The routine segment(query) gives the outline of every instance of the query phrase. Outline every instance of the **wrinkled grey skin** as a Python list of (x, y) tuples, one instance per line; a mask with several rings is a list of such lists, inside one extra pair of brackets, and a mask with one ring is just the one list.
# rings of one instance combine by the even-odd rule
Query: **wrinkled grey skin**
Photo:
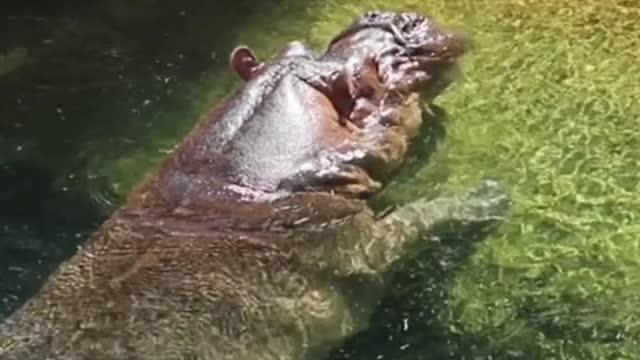
[(335, 345), (367, 326), (367, 319), (382, 296), (397, 264), (417, 253), (444, 232), (495, 226), (508, 208), (508, 198), (495, 182), (485, 181), (475, 190), (460, 196), (433, 200), (421, 199), (402, 206), (382, 217), (376, 217), (363, 199), (376, 192), (401, 163), (421, 124), (420, 92), (430, 102), (450, 81), (449, 72), (464, 49), (463, 40), (436, 27), (430, 20), (414, 14), (372, 13), (364, 15), (337, 38), (321, 58), (299, 43), (292, 43), (276, 60), (261, 64), (247, 48), (236, 48), (231, 57), (232, 67), (247, 83), (210, 112), (153, 174), (131, 193), (124, 205), (94, 233), (85, 245), (50, 277), (39, 292), (0, 327), (0, 360), (167, 360), (171, 359), (246, 360), (283, 360), (322, 359)]

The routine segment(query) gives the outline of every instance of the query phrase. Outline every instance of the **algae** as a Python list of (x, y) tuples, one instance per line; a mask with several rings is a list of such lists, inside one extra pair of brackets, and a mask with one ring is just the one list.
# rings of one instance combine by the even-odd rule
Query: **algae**
[(373, 9), (418, 11), (471, 34), (477, 45), (464, 62), (464, 76), (437, 103), (447, 110), (446, 137), (430, 160), (414, 164), (412, 173), (395, 180), (375, 201), (378, 207), (391, 206), (419, 197), (462, 191), (487, 176), (505, 183), (513, 199), (513, 211), (494, 235), (474, 245), (469, 239), (457, 237), (412, 261), (400, 274), (391, 292), (373, 318), (370, 329), (348, 341), (331, 356), (335, 359), (640, 359), (640, 279), (640, 133), (640, 20), (640, 3), (627, 0), (486, 0), (308, 1), (282, 0), (260, 3), (224, 38), (229, 42), (216, 47), (218, 61), (198, 78), (178, 88), (173, 96), (189, 100), (189, 105), (171, 106), (143, 116), (153, 118), (153, 126), (136, 133), (136, 145), (100, 154), (106, 143), (86, 147), (86, 173), (104, 178), (121, 196), (179, 140), (206, 107), (218, 100), (238, 83), (223, 61), (234, 43), (250, 44), (262, 58), (274, 55), (288, 40), (301, 39), (322, 52), (328, 39), (360, 13)]

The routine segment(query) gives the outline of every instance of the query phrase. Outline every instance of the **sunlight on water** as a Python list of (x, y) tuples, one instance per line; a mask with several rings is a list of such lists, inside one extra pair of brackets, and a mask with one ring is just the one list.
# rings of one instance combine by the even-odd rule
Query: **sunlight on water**
[[(276, 53), (286, 42), (300, 38), (322, 52), (328, 39), (360, 13), (377, 8), (416, 10), (471, 34), (476, 48), (464, 61), (464, 76), (437, 102), (447, 111), (446, 136), (430, 160), (411, 164), (412, 170), (393, 182), (374, 202), (381, 208), (425, 196), (465, 190), (488, 176), (508, 185), (515, 207), (499, 231), (476, 248), (457, 243), (439, 247), (408, 265), (372, 320), (371, 327), (334, 352), (332, 359), (640, 359), (640, 246), (640, 197), (640, 62), (640, 3), (622, 0), (420, 1), (279, 1), (248, 6), (244, 1), (223, 20), (216, 21), (220, 9), (184, 4), (184, 9), (160, 8), (157, 14), (120, 8), (122, 1), (98, 13), (10, 10), (8, 36), (0, 36), (0, 95), (7, 101), (0, 105), (0, 264), (1, 315), (5, 315), (38, 287), (42, 279), (116, 207), (133, 184), (178, 142), (208, 104), (218, 100), (237, 84), (226, 65), (227, 54), (236, 43), (251, 45), (262, 58)], [(167, 30), (160, 35), (137, 30), (155, 21)]]

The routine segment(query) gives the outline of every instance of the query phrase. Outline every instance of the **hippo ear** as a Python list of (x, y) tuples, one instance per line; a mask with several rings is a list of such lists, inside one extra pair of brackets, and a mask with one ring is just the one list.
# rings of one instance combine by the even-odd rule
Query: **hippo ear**
[(230, 64), (233, 69), (238, 75), (242, 79), (246, 81), (250, 80), (253, 76), (252, 75), (263, 65), (257, 59), (253, 52), (249, 48), (245, 46), (238, 46), (231, 52), (230, 59)]

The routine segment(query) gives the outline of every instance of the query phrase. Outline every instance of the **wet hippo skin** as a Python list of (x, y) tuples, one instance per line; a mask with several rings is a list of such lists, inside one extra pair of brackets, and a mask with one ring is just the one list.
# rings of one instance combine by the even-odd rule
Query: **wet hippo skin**
[(485, 181), (477, 189), (456, 197), (416, 200), (380, 218), (367, 207), (366, 198), (380, 189), (405, 157), (409, 143), (419, 134), (423, 101), (430, 102), (452, 81), (457, 59), (466, 51), (467, 39), (437, 27), (430, 19), (415, 14), (374, 12), (363, 15), (333, 40), (324, 54), (319, 56), (299, 42), (290, 43), (273, 61), (260, 62), (248, 47), (239, 47), (231, 53), (230, 64), (245, 84), (209, 112), (157, 170), (134, 189), (123, 206), (99, 228), (81, 249), (52, 275), (39, 292), (0, 327), (0, 359), (121, 360), (208, 359), (212, 360), (321, 359), (344, 339), (365, 327), (397, 264), (417, 252), (430, 240), (445, 231), (473, 226), (489, 227), (497, 223), (508, 207), (508, 198), (495, 182)]

